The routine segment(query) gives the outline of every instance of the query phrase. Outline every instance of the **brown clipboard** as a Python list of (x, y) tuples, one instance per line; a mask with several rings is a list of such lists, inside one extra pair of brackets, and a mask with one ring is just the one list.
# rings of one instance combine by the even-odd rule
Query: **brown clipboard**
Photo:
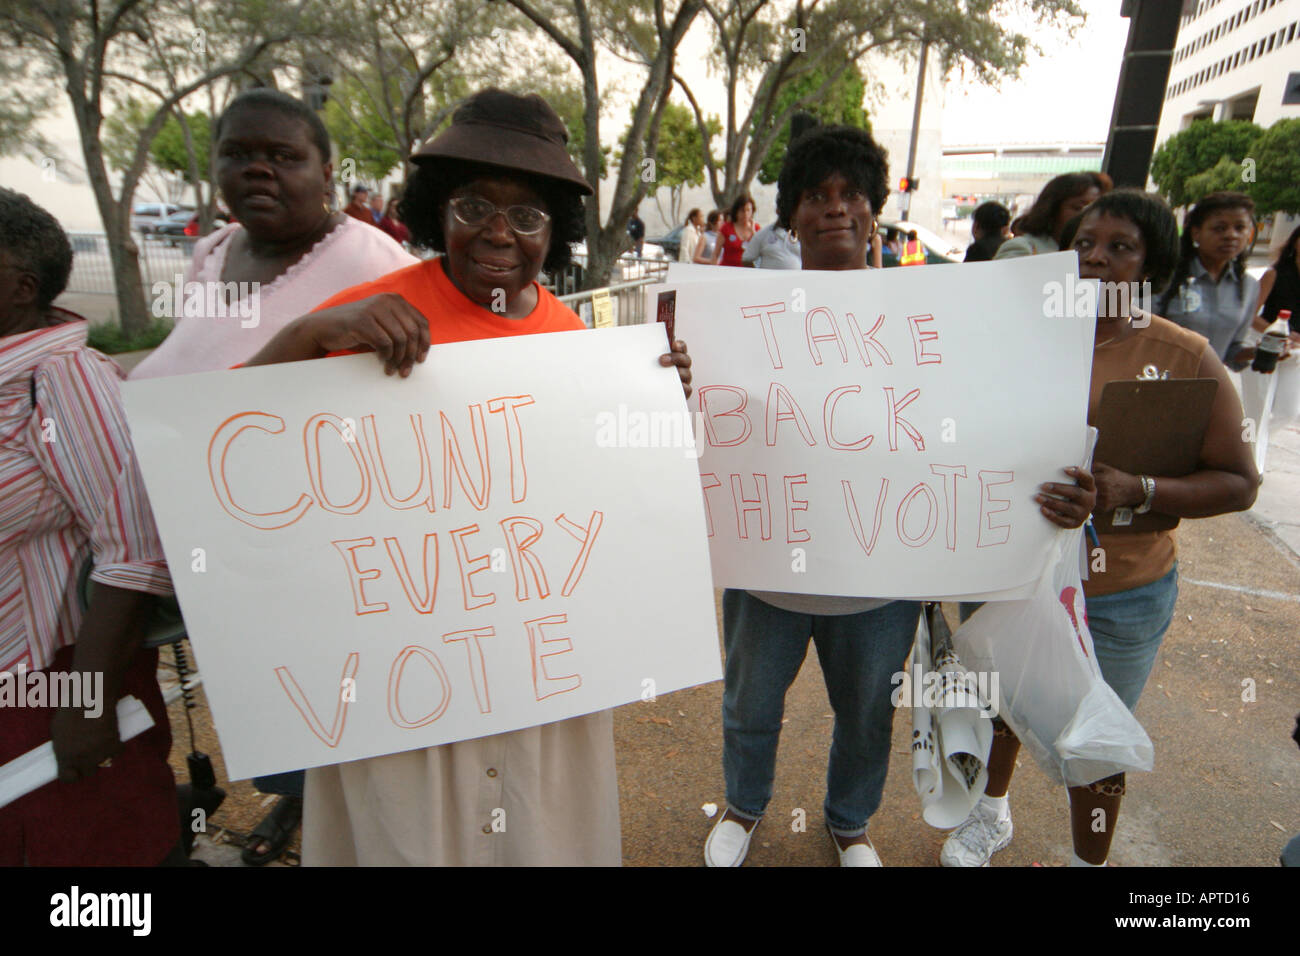
[[(1104, 385), (1095, 423), (1100, 433), (1093, 460), (1134, 475), (1147, 475), (1155, 478), (1184, 476), (1196, 470), (1219, 384), (1216, 378), (1167, 380), (1143, 379), (1112, 381)], [(1116, 509), (1094, 517), (1094, 526), (1099, 533), (1133, 533), (1169, 530), (1179, 525), (1178, 517), (1154, 513), (1137, 514), (1128, 509)]]

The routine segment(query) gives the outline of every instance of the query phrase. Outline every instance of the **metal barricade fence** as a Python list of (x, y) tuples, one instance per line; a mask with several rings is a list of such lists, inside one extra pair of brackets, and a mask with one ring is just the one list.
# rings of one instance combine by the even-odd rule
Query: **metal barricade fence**
[(584, 265), (581, 257), (575, 257), (577, 261), (557, 277), (548, 287), (561, 301), (575, 311), (589, 327), (593, 327), (594, 319), (592, 303), (594, 297), (601, 293), (608, 293), (613, 307), (613, 325), (635, 325), (645, 323), (644, 288), (648, 285), (664, 281), (667, 274), (668, 260), (622, 257), (616, 263), (611, 278), (615, 280), (606, 288), (576, 291), (581, 281)]
[(645, 297), (644, 290), (646, 286), (663, 281), (663, 276), (651, 276), (628, 282), (617, 283), (602, 289), (590, 290), (558, 296), (558, 300), (576, 312), (589, 328), (594, 326), (593, 298), (600, 293), (608, 293), (613, 309), (613, 325), (619, 326), (643, 324), (646, 320)]
[[(66, 291), (71, 293), (115, 295), (116, 289), (115, 278), (105, 233), (69, 232), (68, 236), (74, 252), (72, 271)], [(184, 275), (191, 261), (194, 239), (187, 237), (176, 237), (172, 246), (161, 240), (136, 235), (143, 285), (147, 295), (155, 282), (175, 283), (177, 275)]]
[[(66, 291), (71, 293), (115, 295), (115, 279), (105, 233), (69, 232), (68, 236), (74, 252), (73, 267)], [(636, 324), (644, 320), (640, 294), (632, 294), (633, 290), (666, 277), (668, 260), (640, 259), (628, 256), (618, 259), (610, 276), (615, 282), (607, 289), (615, 300), (616, 324)], [(196, 239), (189, 237), (169, 237), (165, 240), (137, 235), (136, 239), (144, 288), (148, 296), (155, 282), (175, 283), (188, 269)], [(585, 256), (577, 255), (573, 264), (544, 284), (578, 312), (578, 304), (589, 303), (593, 293), (578, 291), (585, 269)], [(591, 323), (589, 304), (584, 318)]]

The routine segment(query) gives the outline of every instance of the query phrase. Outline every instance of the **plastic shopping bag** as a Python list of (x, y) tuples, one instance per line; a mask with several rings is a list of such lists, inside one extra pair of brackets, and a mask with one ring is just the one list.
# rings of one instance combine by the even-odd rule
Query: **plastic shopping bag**
[(1293, 352), (1291, 358), (1278, 364), (1275, 374), (1277, 382), (1272, 410), (1271, 423), (1274, 428), (1281, 429), (1300, 421), (1300, 355)]
[(1276, 395), (1279, 385), (1279, 374), (1265, 374), (1246, 369), (1240, 373), (1240, 394), (1245, 419), (1253, 424), (1253, 449), (1256, 468), (1262, 474), (1265, 467), (1269, 445), (1271, 428), (1274, 418)]
[(984, 791), (987, 780), (987, 761), (993, 738), (991, 703), (974, 675), (964, 667), (953, 650), (951, 634), (937, 604), (930, 604), (920, 620), (909, 669), (903, 686), (896, 688), (895, 705), (912, 706), (913, 724), (912, 751), (914, 785), (921, 799), (924, 819), (933, 827), (948, 829), (959, 825), (965, 820)]
[(1063, 537), (1055, 559), (1040, 578), (1034, 596), (1026, 600), (988, 603), (963, 624), (953, 637), (955, 649), (967, 668), (998, 674), (998, 714), (1011, 728), (1049, 777), (1068, 786), (1082, 786), (1121, 772), (1153, 769), (1153, 747), (1144, 729), (1101, 676), (1087, 624), (1079, 567), (1082, 528)]

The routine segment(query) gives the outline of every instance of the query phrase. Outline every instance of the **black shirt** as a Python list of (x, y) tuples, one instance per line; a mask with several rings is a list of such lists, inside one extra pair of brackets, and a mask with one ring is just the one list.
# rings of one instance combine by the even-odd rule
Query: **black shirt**
[(1290, 325), (1292, 332), (1300, 333), (1300, 272), (1293, 263), (1289, 268), (1278, 269), (1273, 287), (1264, 305), (1263, 319), (1271, 324), (1277, 317), (1280, 310), (1291, 310)]
[(963, 262), (991, 261), (1005, 239), (1001, 234), (984, 236), (970, 243)]

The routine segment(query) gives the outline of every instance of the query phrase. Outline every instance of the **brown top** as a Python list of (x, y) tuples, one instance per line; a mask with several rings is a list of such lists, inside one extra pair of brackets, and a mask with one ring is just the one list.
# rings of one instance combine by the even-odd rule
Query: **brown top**
[[(1103, 388), (1107, 382), (1138, 378), (1196, 379), (1208, 343), (1204, 337), (1153, 315), (1149, 327), (1137, 329), (1128, 338), (1094, 348), (1088, 412), (1088, 424), (1095, 424)], [(1100, 534), (1099, 539), (1105, 558), (1105, 571), (1090, 570), (1090, 578), (1084, 582), (1085, 596), (1099, 596), (1120, 592), (1152, 583), (1170, 572), (1176, 557), (1175, 531), (1169, 530), (1131, 534)]]

